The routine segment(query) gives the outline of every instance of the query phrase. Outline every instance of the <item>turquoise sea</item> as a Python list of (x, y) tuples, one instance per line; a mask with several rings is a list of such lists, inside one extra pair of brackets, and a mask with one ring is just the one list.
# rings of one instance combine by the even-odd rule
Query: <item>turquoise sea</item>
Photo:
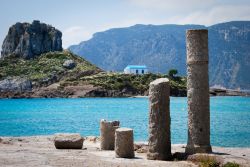
[[(100, 119), (116, 120), (120, 120), (123, 127), (129, 127), (134, 129), (134, 136), (136, 141), (146, 141), (148, 132), (148, 98), (84, 98), (72, 99), (57, 98), (53, 99), (0, 99), (0, 136), (20, 136), (43, 135), (49, 135), (60, 132), (75, 132), (80, 133), (85, 136), (88, 135), (99, 135), (99, 123)], [(211, 143), (215, 146), (238, 147), (250, 147), (250, 97), (211, 97)], [(187, 143), (187, 99), (179, 97), (171, 97), (171, 133), (172, 143)]]

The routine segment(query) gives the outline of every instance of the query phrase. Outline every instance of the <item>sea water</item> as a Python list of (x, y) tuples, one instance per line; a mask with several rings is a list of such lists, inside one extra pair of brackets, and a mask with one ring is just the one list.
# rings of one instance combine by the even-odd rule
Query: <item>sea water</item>
[[(122, 127), (134, 128), (134, 137), (136, 141), (146, 141), (148, 137), (148, 114), (149, 106), (148, 98), (81, 98), (67, 99), (63, 98), (45, 99), (0, 99), (0, 136), (22, 136), (45, 135), (51, 135), (55, 133), (64, 132), (80, 133), (85, 136), (94, 135), (99, 135), (99, 122), (101, 119), (114, 120), (119, 120)], [(238, 147), (250, 147), (250, 97), (211, 97), (210, 103), (211, 121), (211, 144), (215, 146)], [(173, 144), (187, 142), (187, 98), (181, 97), (171, 97), (170, 101), (171, 117), (171, 140)]]

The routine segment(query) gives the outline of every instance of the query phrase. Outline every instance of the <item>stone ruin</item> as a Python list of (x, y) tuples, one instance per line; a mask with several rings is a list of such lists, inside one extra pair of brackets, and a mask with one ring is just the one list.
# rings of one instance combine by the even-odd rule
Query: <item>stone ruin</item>
[(208, 65), (208, 30), (203, 29), (201, 30), (188, 30), (186, 34), (187, 48), (187, 69), (188, 73), (187, 78), (187, 86), (188, 108), (188, 141), (186, 149), (186, 153), (190, 154), (197, 153), (207, 153), (212, 152), (210, 141), (210, 121), (209, 88)]
[(119, 121), (107, 121), (103, 119), (100, 122), (100, 148), (103, 150), (114, 150), (115, 144), (115, 132), (117, 128), (118, 130), (120, 123)]
[(133, 130), (129, 128), (118, 128), (115, 132), (115, 154), (117, 158), (134, 158), (135, 154), (134, 153), (134, 143), (133, 134)]
[(149, 147), (147, 155), (147, 158), (151, 160), (170, 160), (171, 158), (171, 148), (170, 127), (170, 108), (169, 110), (170, 101), (169, 103), (170, 89), (169, 80), (165, 78), (160, 78), (150, 83), (149, 92), (150, 109), (149, 114)]
[(121, 128), (119, 127), (120, 123), (119, 121), (107, 121), (103, 119), (100, 122), (100, 146), (101, 150), (115, 150), (115, 154), (117, 158), (133, 158), (134, 156), (134, 147), (133, 130), (129, 128)]
[(49, 52), (52, 51), (62, 51), (62, 33), (54, 27), (51, 26), (43, 23), (39, 23), (41, 22), (36, 20), (31, 23), (33, 24), (27, 23), (17, 23), (9, 28), (8, 34), (7, 35), (4, 40), (2, 45), (1, 58), (4, 58), (10, 55), (26, 59), (30, 59), (43, 53)]
[(54, 144), (57, 149), (82, 149), (83, 145), (84, 139), (80, 134), (76, 133), (58, 133), (54, 135)]
[[(187, 91), (188, 105), (188, 140), (185, 153), (189, 154), (200, 153), (208, 153), (213, 152), (210, 143), (210, 120), (209, 97), (209, 89), (208, 66), (208, 30), (188, 30), (186, 34), (187, 48), (187, 69), (188, 73), (187, 80), (187, 85), (188, 93)], [(168, 79), (158, 79), (150, 83), (149, 96), (150, 103), (149, 124), (149, 148), (147, 156), (148, 159), (165, 160), (171, 159), (170, 123), (169, 100), (169, 84)]]

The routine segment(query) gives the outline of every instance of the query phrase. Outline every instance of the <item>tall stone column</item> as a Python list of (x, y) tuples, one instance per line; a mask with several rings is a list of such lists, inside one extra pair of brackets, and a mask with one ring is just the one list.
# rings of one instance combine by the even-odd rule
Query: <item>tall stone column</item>
[(169, 99), (170, 91), (169, 80), (166, 78), (160, 78), (150, 83), (149, 94), (150, 105), (149, 120), (149, 147), (147, 155), (147, 159), (154, 160), (171, 160), (172, 157), (171, 152), (171, 146), (170, 125), (170, 120)]
[(189, 30), (186, 32), (187, 62), (187, 86), (188, 108), (188, 141), (186, 149), (186, 153), (190, 154), (197, 153), (207, 153), (212, 151), (210, 143), (210, 123), (209, 90), (208, 63), (208, 30), (204, 29), (199, 30)]

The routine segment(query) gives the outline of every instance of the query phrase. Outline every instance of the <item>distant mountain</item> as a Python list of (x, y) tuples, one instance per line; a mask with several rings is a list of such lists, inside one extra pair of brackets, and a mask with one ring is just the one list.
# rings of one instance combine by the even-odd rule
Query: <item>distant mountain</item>
[(186, 75), (186, 56), (185, 35), (186, 29), (195, 29), (206, 28), (209, 30), (210, 66), (210, 86), (219, 85), (228, 88), (233, 88), (250, 89), (250, 21), (236, 21), (226, 23), (218, 24), (208, 27), (200, 25), (137, 25), (125, 28), (116, 28), (94, 34), (93, 38), (87, 41), (82, 42), (78, 45), (74, 45), (68, 48), (74, 53), (82, 56), (89, 61), (106, 70), (121, 71), (129, 64), (147, 65), (150, 71), (155, 72), (166, 73), (169, 69), (174, 68), (178, 70), (181, 75)]

